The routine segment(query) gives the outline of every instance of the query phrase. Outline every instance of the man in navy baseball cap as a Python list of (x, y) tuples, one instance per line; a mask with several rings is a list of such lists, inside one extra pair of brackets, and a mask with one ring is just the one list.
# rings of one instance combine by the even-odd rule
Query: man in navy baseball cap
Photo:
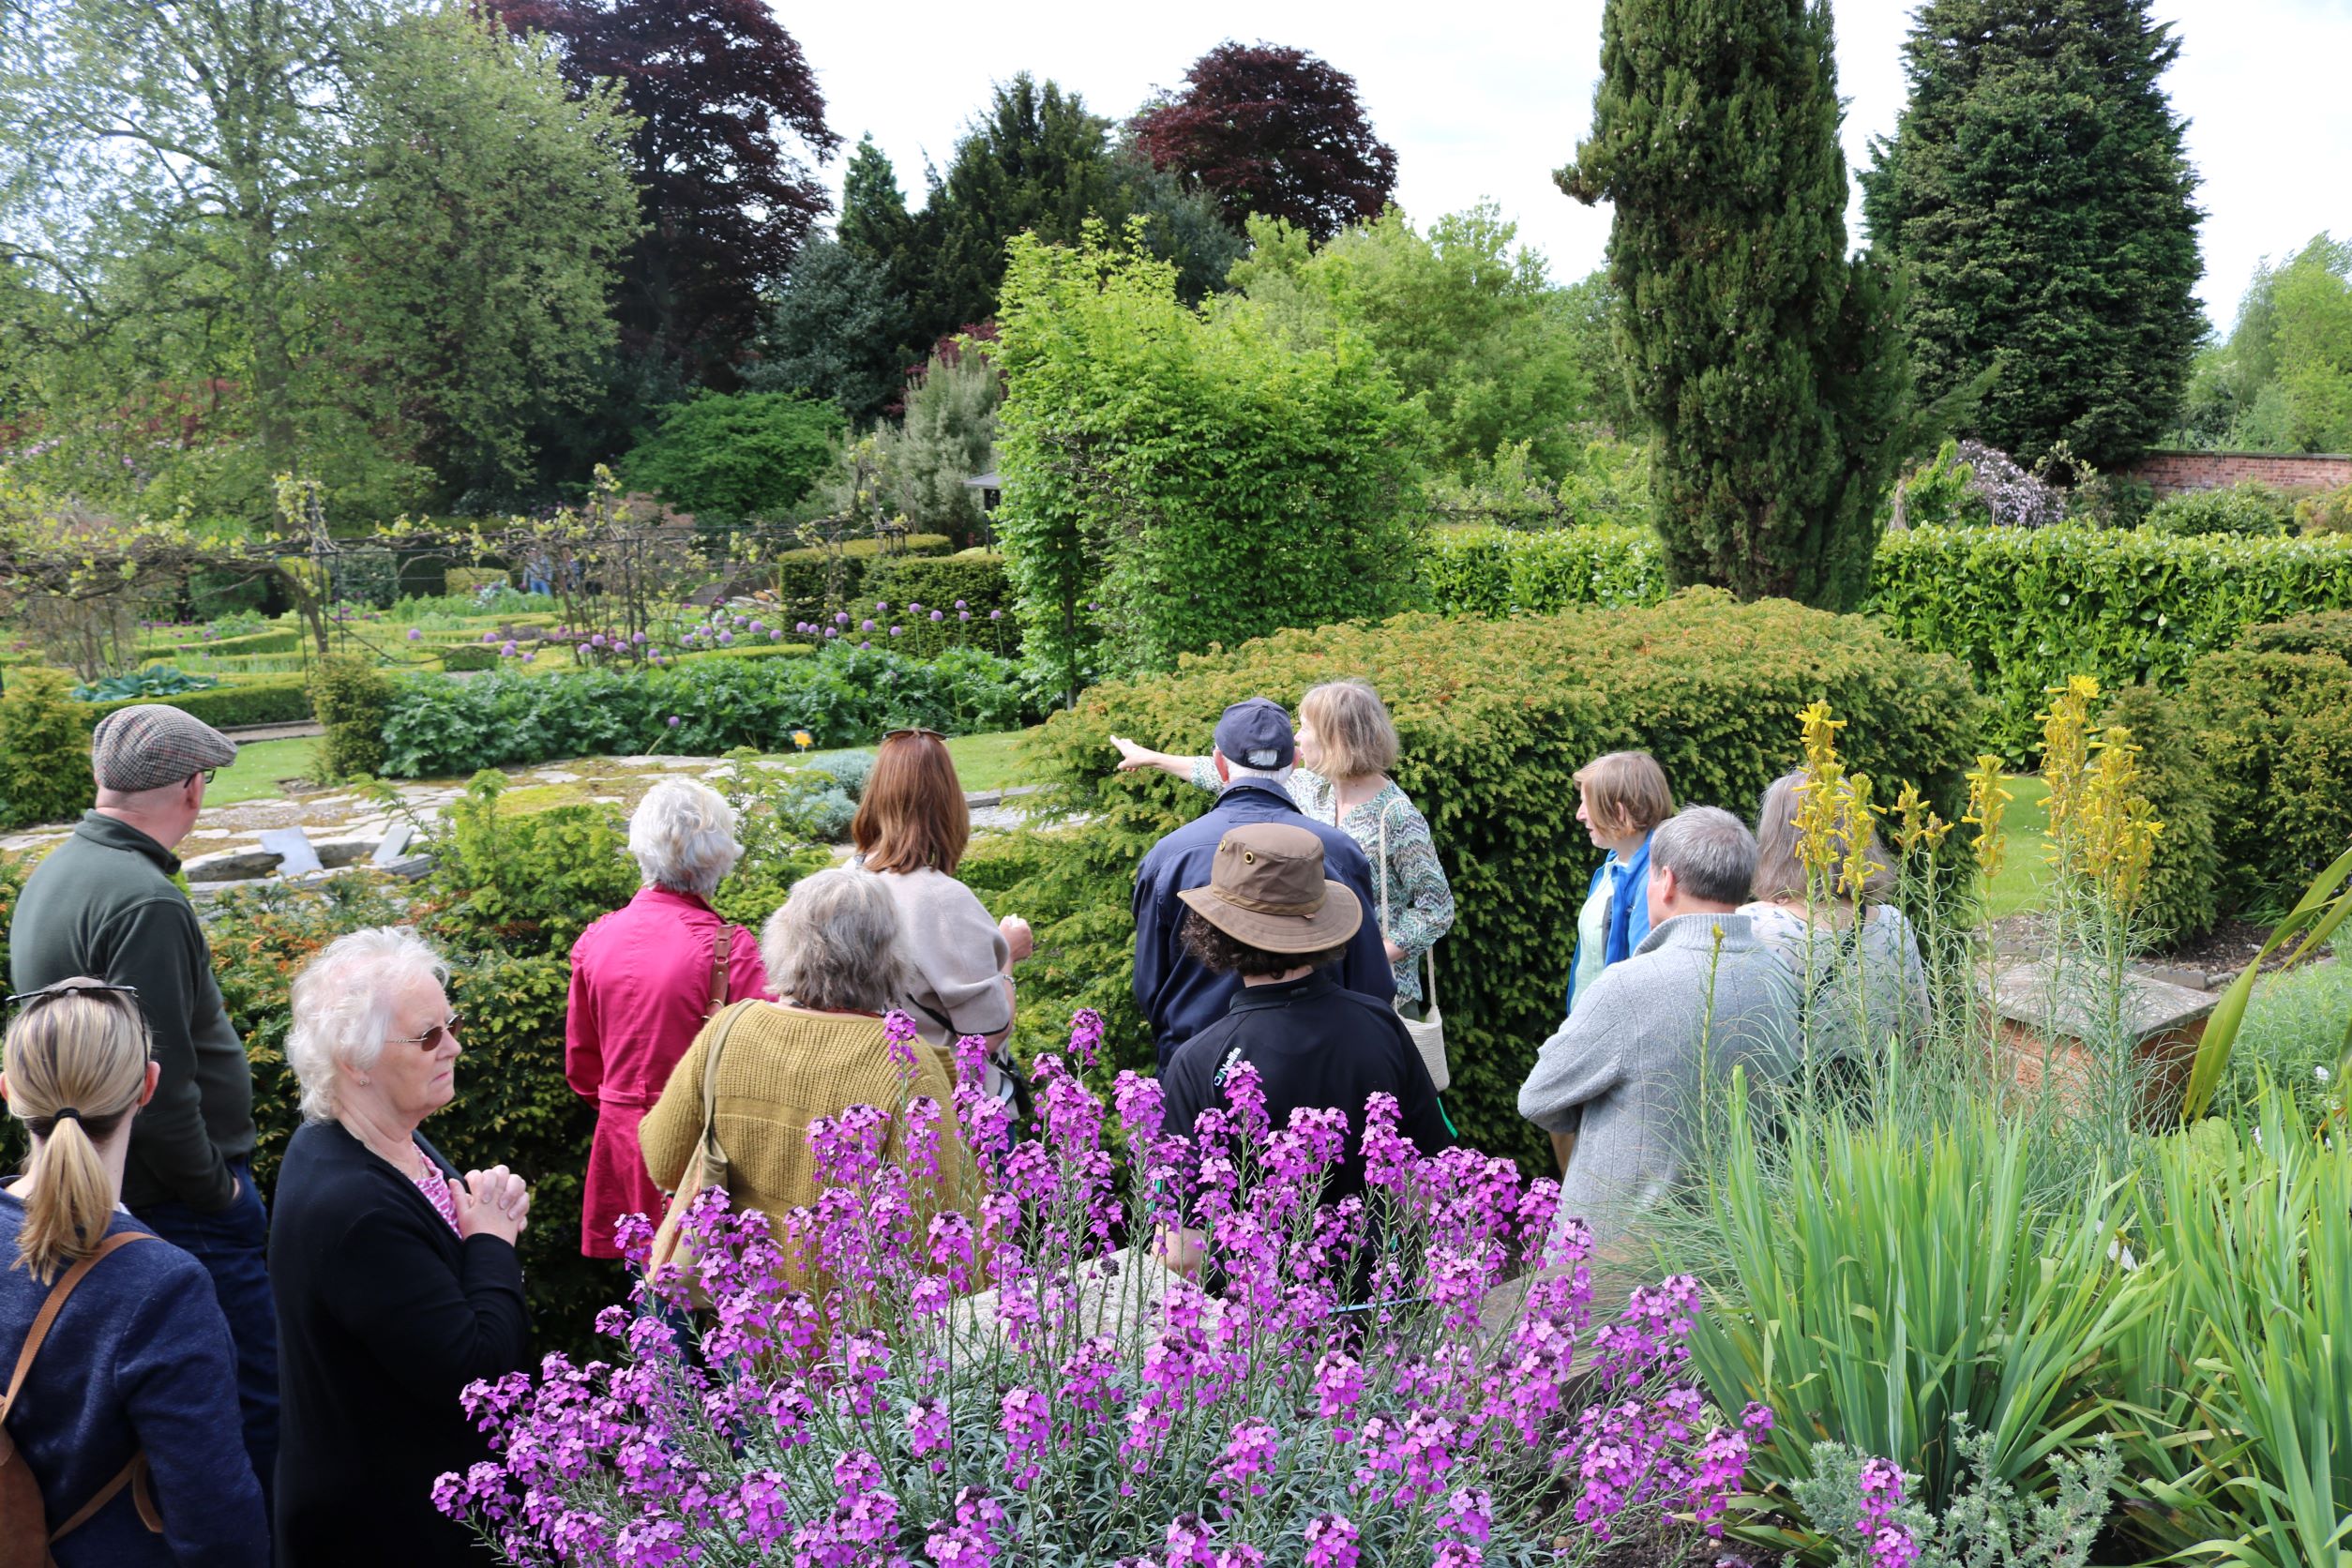
[[(1166, 836), (1146, 854), (1138, 870), (1133, 904), (1137, 924), (1134, 989), (1138, 1007), (1153, 1029), (1159, 1064), (1164, 1068), (1181, 1045), (1226, 1015), (1242, 984), (1235, 972), (1212, 972), (1186, 951), (1181, 940), (1184, 891), (1210, 886), (1218, 842), (1236, 826), (1273, 822), (1307, 828), (1322, 841), (1327, 877), (1351, 891), (1364, 910), (1377, 908), (1369, 862), (1349, 834), (1301, 813), (1284, 785), (1296, 759), (1295, 736), (1288, 711), (1265, 697), (1253, 697), (1226, 708), (1215, 727), (1213, 762), (1223, 787), (1215, 804), (1200, 817)], [(1341, 986), (1392, 1004), (1395, 980), (1376, 921), (1364, 921), (1349, 939), (1335, 975)]]

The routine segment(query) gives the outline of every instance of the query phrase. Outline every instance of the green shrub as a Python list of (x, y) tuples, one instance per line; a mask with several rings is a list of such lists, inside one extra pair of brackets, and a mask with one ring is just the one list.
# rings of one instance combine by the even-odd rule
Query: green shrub
[(447, 645), (439, 655), (441, 667), (445, 672), (468, 672), (494, 669), (500, 664), (502, 656), (495, 645), (476, 642)]
[[(789, 621), (818, 620), (864, 597), (867, 572), (900, 562), (905, 557), (944, 556), (954, 542), (945, 535), (922, 534), (906, 536), (902, 553), (884, 554), (880, 541), (870, 538), (848, 540), (836, 549), (815, 547), (780, 552), (767, 567), (779, 608)], [(838, 555), (838, 592), (833, 592), (835, 578), (834, 562)]]
[(2109, 690), (2145, 682), (2177, 692), (2198, 655), (2230, 646), (2244, 627), (2300, 611), (2352, 608), (2352, 536), (2286, 539), (2170, 538), (2144, 531), (2104, 531), (2063, 526), (2040, 529), (1921, 529), (1886, 536), (1878, 551), (1871, 609), (1906, 642), (1962, 659), (1994, 705), (1993, 738), (2014, 758), (2035, 749), (2046, 690), (2073, 673), (2093, 674)]
[(1516, 1091), (1541, 1040), (1556, 1026), (1578, 908), (1598, 855), (1575, 822), (1574, 771), (1602, 751), (1644, 746), (1659, 757), (1679, 799), (1749, 810), (1766, 785), (1798, 761), (1797, 711), (1818, 697), (1849, 720), (1850, 765), (1870, 773), (1890, 799), (1899, 780), (1915, 780), (1948, 817), (1957, 818), (1962, 775), (1978, 744), (1978, 704), (1957, 665), (1902, 647), (1858, 617), (1838, 617), (1779, 601), (1736, 606), (1719, 593), (1693, 592), (1656, 607), (1484, 622), (1406, 614), (1380, 625), (1285, 632), (1224, 654), (1189, 659), (1173, 674), (1095, 686), (1027, 743), (1027, 770), (1048, 787), (1035, 804), (1048, 818), (1079, 817), (1081, 825), (998, 852), (1026, 865), (1009, 885), (1000, 865), (982, 864), (1002, 911), (1023, 913), (1038, 927), (1040, 956), (1023, 967), (1024, 1030), (1050, 1031), (1081, 1003), (1106, 1015), (1119, 1065), (1146, 1063), (1150, 1048), (1131, 997), (1133, 867), (1153, 840), (1210, 805), (1207, 794), (1158, 775), (1115, 774), (1111, 732), (1179, 753), (1205, 751), (1216, 716), (1229, 702), (1259, 692), (1292, 704), (1307, 686), (1341, 675), (1370, 678), (1388, 703), (1405, 742), (1396, 779), (1429, 818), (1461, 914), (1438, 954), (1455, 1078), (1447, 1101), (1466, 1138), (1491, 1153), (1547, 1159), (1541, 1136), (1516, 1115)]
[(2324, 654), (2352, 661), (2352, 611), (2332, 611), (2296, 615), (2246, 627), (2235, 644), (2241, 650), (2259, 653)]
[(2239, 485), (2184, 492), (2164, 497), (2148, 508), (2143, 526), (2151, 533), (2179, 537), (2219, 535), (2274, 537), (2289, 535), (2296, 529), (2296, 507), (2294, 499), (2255, 480), (2242, 480)]
[(1012, 661), (963, 648), (926, 662), (885, 651), (839, 646), (816, 656), (695, 656), (668, 669), (626, 671), (610, 669), (536, 676), (500, 670), (460, 684), (430, 676), (398, 683), (384, 728), (386, 775), (402, 777), (437, 776), (589, 754), (661, 752), (716, 756), (741, 746), (768, 751), (787, 749), (793, 731), (807, 731), (820, 747), (867, 742), (885, 729), (914, 723), (953, 734), (1008, 729), (1021, 722), (1022, 699)]
[(2352, 534), (2352, 484), (2308, 497), (2296, 504), (2297, 525), (2304, 534)]
[(2114, 696), (2102, 719), (2103, 726), (2125, 725), (2141, 751), (2142, 789), (2163, 826), (2156, 839), (2140, 913), (2156, 938), (2189, 939), (2209, 931), (2219, 915), (2219, 850), (2215, 841), (2212, 774), (2201, 750), (2198, 729), (2179, 701), (2145, 685), (2124, 688)]
[(1421, 573), (1435, 606), (1447, 612), (1499, 616), (1523, 611), (1548, 612), (1567, 608), (1659, 603), (1669, 591), (1655, 536), (1643, 529), (1608, 525), (1530, 532), (1475, 525), (1436, 530), (1422, 551)]
[(371, 657), (347, 655), (324, 658), (312, 671), (310, 684), (314, 711), (325, 732), (319, 754), (322, 779), (337, 780), (373, 776), (382, 770), (384, 758), (384, 728), (392, 695), (391, 682)]
[[(942, 612), (944, 636), (995, 636), (995, 651), (1010, 654), (1019, 647), (1015, 596), (1008, 581), (1003, 556), (991, 552), (972, 550), (943, 557), (897, 556), (876, 562), (866, 571), (860, 597), (867, 602), (886, 601), (895, 607), (916, 604)], [(927, 641), (938, 631), (920, 617), (908, 625), (916, 654), (933, 651)], [(959, 622), (958, 602), (972, 619)], [(989, 621), (991, 611), (1003, 611), (1000, 620)]]
[(1736, 1277), (1716, 1282), (1739, 1306), (1698, 1316), (1691, 1339), (1693, 1363), (1720, 1408), (1767, 1403), (1777, 1416), (1772, 1432), (1755, 1442), (1748, 1477), (1787, 1492), (1812, 1475), (1813, 1443), (1829, 1440), (1890, 1459), (1923, 1482), (1917, 1500), (1938, 1512), (1950, 1504), (1968, 1470), (1953, 1440), (1960, 1422), (1989, 1439), (1988, 1469), (1998, 1480), (2030, 1492), (2045, 1489), (2051, 1456), (2096, 1431), (2118, 1340), (2156, 1307), (2149, 1270), (2131, 1274), (2116, 1265), (2122, 1207), (2094, 1202), (2071, 1214), (2040, 1212), (2030, 1195), (2025, 1128), (1989, 1114), (1923, 1144), (1894, 1125), (1797, 1133), (1785, 1184), (1765, 1175), (1756, 1138), (1734, 1134), (1731, 1167), (1709, 1199), (1726, 1236)]
[(178, 652), (212, 656), (288, 653), (297, 652), (308, 640), (308, 634), (299, 627), (284, 627), (207, 639), (201, 637), (182, 640), (173, 645)]
[(220, 683), (216, 676), (188, 673), (171, 664), (149, 664), (133, 672), (106, 678), (72, 688), (72, 700), (83, 702), (138, 701), (156, 701), (214, 687)]
[(444, 596), (471, 596), (484, 586), (507, 586), (511, 580), (508, 572), (502, 568), (449, 566), (444, 573)]
[(90, 761), (91, 719), (85, 708), (68, 698), (66, 674), (47, 668), (25, 668), (11, 674), (0, 698), (0, 827), (75, 819), (93, 803), (94, 792)]
[(1071, 691), (1102, 673), (1173, 669), (1180, 656), (1276, 630), (1385, 614), (1411, 603), (1414, 543), (1422, 523), (1415, 452), (1421, 415), (1380, 360), (1353, 334), (1302, 344), (1261, 309), (1195, 311), (1180, 302), (1171, 265), (1108, 245), (1098, 227), (1078, 249), (1015, 236), (999, 308), (1002, 347), (990, 356), (1006, 379), (997, 429), (1005, 497), (996, 525), (1020, 600), (1026, 656), (1042, 685)]
[(2213, 816), (2221, 906), (2224, 913), (2284, 909), (2352, 840), (2352, 663), (2334, 654), (2260, 651), (2239, 648), (2206, 655), (2191, 670), (2184, 699), (2196, 729), (2196, 741), (2213, 777)]
[[(168, 703), (219, 728), (249, 725), (299, 723), (314, 716), (307, 680), (298, 674), (229, 681), (209, 689), (173, 696)], [(146, 699), (85, 704), (92, 722), (104, 714)]]
[(657, 430), (625, 456), (619, 468), (629, 485), (656, 491), (671, 505), (696, 515), (698, 521), (730, 523), (752, 517), (775, 517), (800, 501), (830, 460), (833, 442), (845, 429), (840, 410), (833, 404), (787, 393), (720, 394), (707, 390), (694, 400), (663, 408)]

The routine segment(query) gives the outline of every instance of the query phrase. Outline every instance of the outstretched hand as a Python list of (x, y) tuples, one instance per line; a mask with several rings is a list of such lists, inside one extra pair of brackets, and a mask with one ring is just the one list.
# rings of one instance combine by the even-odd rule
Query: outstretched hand
[(1109, 739), (1122, 754), (1117, 771), (1133, 771), (1155, 766), (1158, 761), (1158, 754), (1124, 737), (1113, 735)]

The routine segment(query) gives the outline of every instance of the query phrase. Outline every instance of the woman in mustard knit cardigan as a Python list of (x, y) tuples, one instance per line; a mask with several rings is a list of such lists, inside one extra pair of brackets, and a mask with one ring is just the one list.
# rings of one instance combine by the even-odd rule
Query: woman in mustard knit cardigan
[[(771, 986), (780, 1002), (745, 1002), (721, 1052), (716, 1081), (716, 1132), (731, 1167), (731, 1207), (778, 1217), (794, 1207), (814, 1205), (821, 1192), (807, 1136), (810, 1123), (861, 1104), (895, 1111), (915, 1095), (931, 1096), (942, 1108), (938, 1199), (942, 1208), (959, 1208), (964, 1154), (954, 1126), (951, 1083), (937, 1053), (917, 1049), (912, 1070), (890, 1059), (882, 1016), (905, 986), (895, 902), (875, 875), (833, 868), (802, 880), (765, 925), (761, 946)], [(686, 1174), (703, 1126), (705, 1063), (722, 1012), (698, 1034), (639, 1129), (649, 1175), (661, 1189), (673, 1192)], [(896, 1117), (884, 1157), (903, 1157), (904, 1117)]]

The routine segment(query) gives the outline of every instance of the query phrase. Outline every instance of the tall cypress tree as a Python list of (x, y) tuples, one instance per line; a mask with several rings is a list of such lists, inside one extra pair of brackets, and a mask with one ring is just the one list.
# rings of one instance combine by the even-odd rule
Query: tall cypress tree
[(1928, 0), (1905, 47), (1910, 96), (1893, 137), (1874, 143), (1874, 166), (1861, 175), (1871, 237), (1902, 262), (1915, 290), (1907, 328), (1922, 395), (1935, 397), (1989, 372), (1993, 379), (1974, 419), (1976, 434), (2031, 461), (2059, 442), (2101, 468), (2130, 462), (2173, 421), (2203, 324), (2193, 292), (2200, 273), (2194, 173), (2185, 158), (2182, 128), (2159, 83), (2179, 49), (2167, 25), (2150, 20), (2148, 0)]
[(1899, 329), (1899, 291), (1872, 258), (1848, 258), (1843, 216), (1847, 202), (1829, 6), (1821, 0), (1607, 0), (1593, 130), (1555, 179), (1575, 199), (1615, 206), (1607, 265), (1617, 301), (1613, 331), (1631, 400), (1654, 436), (1654, 511), (1674, 580), (1722, 584), (1745, 598), (1778, 595), (1830, 608), (1851, 608), (1867, 593), (1877, 502), (1893, 475), (1910, 382)]

